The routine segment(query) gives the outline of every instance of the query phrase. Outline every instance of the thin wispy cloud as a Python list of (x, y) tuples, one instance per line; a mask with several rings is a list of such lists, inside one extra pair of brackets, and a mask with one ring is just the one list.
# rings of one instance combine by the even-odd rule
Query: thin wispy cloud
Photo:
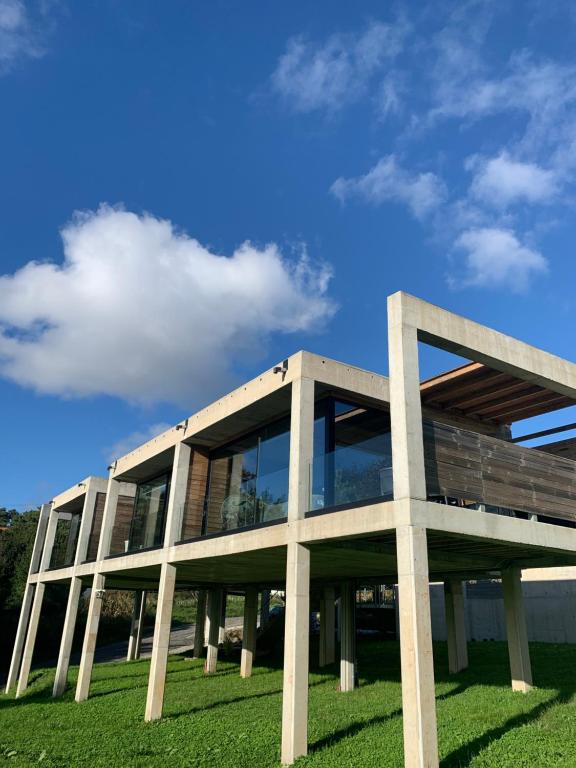
[(363, 96), (375, 75), (390, 65), (402, 50), (409, 29), (405, 21), (391, 25), (373, 21), (360, 33), (335, 34), (320, 43), (300, 37), (292, 38), (288, 41), (285, 52), (280, 58), (271, 79), (273, 89), (293, 111), (302, 113), (320, 110), (335, 112)]
[(246, 241), (229, 256), (217, 254), (174, 227), (170, 221), (104, 206), (97, 211), (78, 214), (62, 231), (65, 258), (62, 264), (34, 260), (13, 274), (0, 277), (0, 375), (39, 392), (75, 397), (108, 394), (133, 402), (170, 401), (189, 407), (232, 384), (235, 364), (262, 353), (270, 334), (318, 330), (335, 313), (335, 307), (328, 295), (330, 267), (312, 263), (304, 250), (293, 258), (285, 257), (275, 243), (258, 247)]
[(342, 202), (355, 198), (366, 201), (375, 205), (391, 202), (405, 203), (416, 218), (423, 219), (443, 202), (446, 196), (445, 184), (438, 176), (430, 172), (414, 173), (400, 166), (395, 156), (391, 155), (380, 159), (365, 175), (352, 179), (338, 178), (331, 187), (331, 193)]
[[(329, 192), (342, 203), (362, 202), (372, 205), (404, 204), (412, 215), (430, 227), (430, 233), (448, 255), (451, 271), (447, 278), (451, 287), (493, 287), (514, 291), (526, 290), (553, 265), (533, 242), (534, 232), (544, 232), (562, 217), (576, 191), (576, 55), (556, 59), (524, 44), (508, 51), (493, 47), (493, 36), (500, 17), (511, 10), (510, 4), (483, 0), (469, 0), (463, 3), (439, 2), (416, 11), (406, 4), (400, 21), (374, 21), (371, 28), (386, 30), (381, 39), (396, 40), (385, 57), (386, 45), (375, 46), (381, 55), (371, 57), (372, 66), (362, 69), (356, 65), (356, 48), (364, 33), (345, 31), (314, 43), (291, 39), (272, 79), (297, 112), (334, 111), (362, 99), (373, 108), (371, 132), (377, 145), (379, 121), (392, 115), (397, 119), (381, 127), (386, 153), (367, 146), (367, 153), (381, 158), (366, 171), (344, 177), (336, 170)], [(456, 137), (447, 152), (445, 142), (447, 132)]]
[(54, 3), (46, 2), (33, 3), (22, 0), (0, 0), (0, 75), (7, 73), (23, 60), (39, 58), (46, 54), (45, 38), (51, 26), (54, 13)]
[(157, 422), (144, 429), (135, 431), (118, 439), (113, 445), (104, 449), (104, 456), (107, 461), (112, 462), (131, 452), (131, 451), (156, 437), (174, 426), (165, 422)]

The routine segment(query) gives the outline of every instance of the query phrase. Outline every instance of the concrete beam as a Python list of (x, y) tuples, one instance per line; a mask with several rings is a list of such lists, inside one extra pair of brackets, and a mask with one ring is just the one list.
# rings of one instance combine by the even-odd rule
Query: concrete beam
[(165, 563), (162, 567), (159, 586), (153, 644), (148, 687), (145, 714), (145, 721), (151, 721), (162, 717), (167, 662), (168, 658), (172, 612), (177, 571), (175, 566)]
[(64, 623), (61, 640), (52, 695), (57, 698), (64, 693), (67, 684), (69, 667), (78, 609), (82, 588), (82, 579), (75, 577), (71, 579)]
[(257, 587), (248, 587), (245, 594), (242, 648), (240, 672), (241, 678), (249, 678), (252, 674), (252, 670), (256, 649), (257, 624), (258, 616), (258, 591)]
[(510, 666), (513, 690), (525, 693), (532, 688), (532, 675), (528, 641), (520, 569), (512, 568), (502, 572), (502, 581)]
[(438, 768), (438, 760), (434, 674), (432, 646), (426, 529), (412, 526), (401, 526), (396, 531), (397, 545), (400, 636), (402, 683), (402, 697), (405, 768)]
[(34, 596), (23, 653), (21, 665), (16, 692), (16, 698), (20, 697), (27, 689), (30, 671), (37, 634), (45, 587), (44, 583), (38, 583), (35, 588)]
[(465, 612), (464, 583), (459, 580), (445, 580), (444, 585), (445, 611), (448, 653), (449, 672), (453, 674), (457, 673), (468, 667), (468, 659)]
[(291, 543), (288, 546), (287, 559), (284, 663), (281, 760), (284, 765), (290, 765), (299, 757), (307, 753), (308, 698), (310, 586), (310, 550), (301, 544)]
[(340, 608), (341, 612), (340, 629), (340, 692), (348, 692), (354, 690), (356, 675), (356, 635), (355, 612), (355, 586), (351, 581), (342, 582)]

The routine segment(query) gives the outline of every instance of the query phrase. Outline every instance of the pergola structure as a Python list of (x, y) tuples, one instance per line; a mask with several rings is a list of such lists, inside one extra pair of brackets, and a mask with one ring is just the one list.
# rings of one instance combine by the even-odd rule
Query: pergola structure
[[(26, 689), (45, 585), (53, 582), (71, 585), (54, 690), (57, 697), (65, 688), (80, 588), (92, 587), (75, 701), (88, 699), (104, 588), (121, 588), (159, 591), (145, 717), (152, 721), (162, 716), (172, 606), (176, 588), (196, 588), (207, 601), (208, 634), (206, 672), (216, 669), (223, 589), (242, 591), (246, 596), (241, 674), (250, 677), (255, 647), (258, 591), (280, 587), (286, 594), (281, 762), (288, 765), (307, 751), (310, 594), (321, 597), (321, 652), (324, 663), (334, 659), (334, 600), (341, 599), (340, 657), (342, 695), (354, 687), (353, 585), (358, 581), (398, 584), (405, 761), (406, 768), (430, 768), (438, 765), (429, 581), (444, 581), (450, 670), (455, 674), (467, 665), (462, 585), (464, 580), (502, 577), (513, 690), (528, 692), (532, 679), (521, 588), (522, 568), (576, 565), (576, 461), (565, 456), (513, 444), (509, 425), (520, 418), (573, 404), (576, 399), (576, 365), (405, 294), (400, 292), (388, 298), (389, 378), (302, 351), (115, 462), (106, 481), (92, 477), (42, 508), (8, 683), (20, 696)], [(471, 360), (470, 365), (420, 383), (417, 343), (428, 343)], [(56, 528), (77, 513), (73, 546), (67, 546), (63, 561), (51, 566)], [(203, 625), (196, 642), (203, 645)]]

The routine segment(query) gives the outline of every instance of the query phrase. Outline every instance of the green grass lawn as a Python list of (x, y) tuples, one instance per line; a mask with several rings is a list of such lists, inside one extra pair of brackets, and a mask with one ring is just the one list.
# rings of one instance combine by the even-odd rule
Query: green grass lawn
[[(147, 724), (143, 720), (149, 661), (95, 665), (90, 700), (76, 705), (72, 686), (61, 700), (50, 699), (53, 670), (33, 670), (27, 695), (16, 701), (10, 696), (0, 695), (0, 761), (17, 766), (99, 766), (107, 768), (141, 766), (198, 766), (214, 768), (261, 768), (278, 765), (280, 732), (282, 673), (280, 665), (260, 660), (251, 679), (240, 680), (237, 662), (220, 662), (217, 674), (207, 679), (202, 675), (202, 662), (174, 655), (169, 661), (163, 721)], [(570, 646), (531, 645), (534, 676), (538, 688), (526, 695), (510, 691), (506, 645), (499, 643), (470, 643), (470, 669), (455, 676), (448, 676), (445, 645), (435, 645), (439, 744), (442, 768), (468, 766), (476, 768), (574, 768), (576, 764), (576, 649)], [(297, 762), (299, 766), (402, 767), (402, 731), (398, 644), (368, 642), (359, 645), (360, 688), (346, 695), (337, 692), (337, 666), (321, 671), (313, 667), (310, 677), (309, 756)], [(71, 683), (75, 680), (77, 669), (71, 669)]]

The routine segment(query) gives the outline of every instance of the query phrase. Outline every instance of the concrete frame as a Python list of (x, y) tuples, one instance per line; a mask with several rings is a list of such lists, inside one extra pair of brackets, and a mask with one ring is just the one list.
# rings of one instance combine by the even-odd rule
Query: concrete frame
[[(286, 617), (282, 727), (282, 763), (289, 764), (307, 751), (308, 663), (310, 584), (318, 544), (358, 541), (387, 533), (395, 537), (396, 551), (388, 574), (398, 581), (404, 734), (406, 768), (432, 768), (438, 765), (433, 667), (428, 586), (431, 572), (431, 537), (442, 535), (483, 541), (495, 546), (515, 546), (521, 554), (503, 573), (513, 690), (528, 691), (532, 682), (521, 598), (519, 567), (541, 566), (544, 554), (551, 565), (567, 567), (576, 563), (576, 531), (528, 520), (494, 516), (479, 510), (467, 510), (466, 515), (453, 516), (450, 509), (427, 501), (424, 465), (418, 355), (418, 342), (428, 343), (576, 399), (576, 365), (400, 292), (388, 298), (389, 379), (303, 352), (289, 358), (286, 365), (279, 365), (122, 458), (111, 469), (97, 561), (62, 569), (29, 574), (26, 596), (31, 616), (27, 639), (40, 611), (34, 611), (46, 584), (77, 578), (94, 583), (76, 696), (79, 702), (87, 697), (99, 616), (99, 599), (106, 579), (117, 580), (124, 571), (160, 572), (159, 616), (156, 624), (146, 712), (147, 720), (161, 716), (167, 652), (166, 635), (180, 565), (201, 574), (204, 562), (214, 564), (262, 551), (277, 551), (286, 554)], [(291, 425), (288, 512), (287, 522), (202, 540), (177, 543), (190, 446), (202, 441), (215, 425), (227, 422), (287, 387), (291, 388)], [(308, 516), (314, 397), (318, 387), (369, 403), (390, 404), (391, 417), (394, 499)], [(173, 452), (173, 479), (164, 547), (107, 558), (119, 484), (132, 479), (141, 468)], [(457, 585), (464, 579), (495, 572), (488, 562), (471, 570), (453, 555), (454, 566), (441, 577), (448, 582), (450, 639), (456, 652), (451, 668), (462, 668), (465, 646), (460, 617), (461, 603)], [(209, 635), (207, 669), (216, 668), (219, 596), (226, 582), (198, 577), (198, 584), (209, 592)], [(31, 661), (27, 640), (22, 668)], [(272, 584), (263, 581), (259, 589), (269, 589)], [(36, 585), (38, 600), (29, 596)], [(349, 577), (345, 572), (331, 585)]]

